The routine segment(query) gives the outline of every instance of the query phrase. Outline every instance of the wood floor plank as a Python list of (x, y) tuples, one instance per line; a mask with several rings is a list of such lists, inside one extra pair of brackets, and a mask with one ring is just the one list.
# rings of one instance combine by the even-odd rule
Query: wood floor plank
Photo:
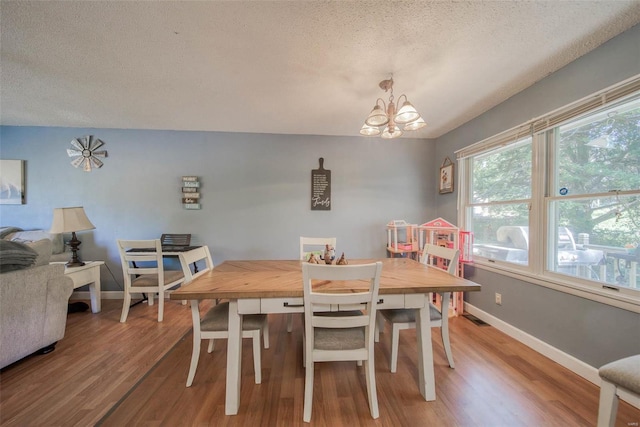
[[(0, 426), (32, 426), (53, 425), (76, 426), (100, 425), (105, 426), (257, 426), (302, 425), (304, 375), (300, 316), (294, 316), (294, 331), (287, 334), (285, 315), (269, 315), (271, 349), (262, 350), (262, 384), (255, 385), (250, 340), (243, 340), (241, 401), (238, 416), (225, 416), (225, 382), (226, 348), (224, 341), (220, 341), (211, 355), (202, 344), (199, 365), (192, 387), (185, 387), (192, 347), (190, 309), (176, 301), (166, 301), (164, 322), (157, 323), (157, 306), (139, 305), (131, 309), (127, 323), (119, 323), (121, 301), (104, 300), (102, 313), (73, 313), (68, 316), (66, 336), (51, 354), (29, 357), (0, 371)], [(389, 371), (389, 330), (385, 331), (375, 349), (375, 362), (380, 418), (376, 420), (370, 418), (363, 368), (349, 362), (316, 363), (312, 426), (408, 426), (425, 425), (452, 426), (594, 426), (596, 421), (599, 388), (490, 326), (478, 326), (462, 316), (450, 320), (451, 343), (456, 363), (456, 369), (449, 369), (437, 328), (433, 335), (437, 401), (425, 402), (419, 394), (415, 329), (401, 332), (397, 374)], [(640, 422), (640, 411), (621, 401), (616, 426), (627, 427)], [(201, 303), (203, 313), (210, 306), (206, 303)]]

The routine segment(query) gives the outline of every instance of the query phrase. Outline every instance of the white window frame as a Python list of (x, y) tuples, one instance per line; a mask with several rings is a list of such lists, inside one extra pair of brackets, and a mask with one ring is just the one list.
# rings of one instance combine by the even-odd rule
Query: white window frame
[[(471, 176), (470, 172), (472, 157), (521, 140), (523, 135), (528, 134), (532, 136), (532, 176), (531, 201), (529, 221), (529, 253), (527, 266), (502, 261), (475, 257), (474, 262), (476, 267), (567, 293), (635, 312), (640, 313), (640, 291), (623, 287), (599, 286), (592, 281), (546, 270), (546, 261), (551, 251), (548, 240), (549, 233), (549, 204), (556, 198), (549, 196), (547, 177), (552, 173), (555, 160), (553, 152), (547, 153), (549, 136), (560, 124), (605, 107), (640, 95), (640, 74), (625, 81), (542, 116), (457, 151), (459, 188), (458, 195), (458, 223), (462, 229), (466, 229), (468, 222), (467, 214), (470, 203)], [(530, 238), (534, 236), (544, 236), (543, 239)]]

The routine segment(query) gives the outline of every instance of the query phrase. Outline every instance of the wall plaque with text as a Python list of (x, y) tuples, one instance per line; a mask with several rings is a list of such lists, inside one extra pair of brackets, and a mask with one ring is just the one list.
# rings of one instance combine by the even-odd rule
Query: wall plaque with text
[(331, 210), (331, 171), (323, 168), (324, 159), (319, 157), (319, 169), (312, 169), (311, 174), (311, 210)]

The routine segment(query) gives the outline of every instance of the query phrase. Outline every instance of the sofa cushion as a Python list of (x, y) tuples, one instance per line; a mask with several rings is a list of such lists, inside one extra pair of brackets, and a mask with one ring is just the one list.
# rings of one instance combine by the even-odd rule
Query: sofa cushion
[(22, 243), (28, 243), (38, 241), (44, 239), (49, 239), (52, 243), (52, 254), (58, 254), (63, 253), (65, 250), (62, 233), (52, 233), (42, 230), (30, 230), (28, 231), (21, 231), (15, 232), (7, 236), (8, 240), (21, 242)]
[(49, 264), (52, 253), (52, 241), (46, 238), (30, 243), (26, 243), (27, 246), (36, 251), (38, 255), (35, 262), (34, 266), (39, 266)]
[(0, 272), (4, 272), (22, 269), (30, 267), (34, 265), (38, 256), (38, 252), (25, 244), (18, 242), (4, 240), (0, 240)]

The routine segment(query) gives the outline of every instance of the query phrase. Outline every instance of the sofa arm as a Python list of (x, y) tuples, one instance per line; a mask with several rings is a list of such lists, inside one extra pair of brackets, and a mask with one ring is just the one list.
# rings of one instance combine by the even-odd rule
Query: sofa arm
[(64, 265), (49, 264), (0, 274), (0, 346), (2, 350), (0, 354), (0, 368), (16, 361), (54, 343), (64, 337), (66, 321), (68, 299), (73, 291), (73, 283), (71, 279), (64, 275)]
[(65, 333), (69, 299), (73, 291), (73, 280), (64, 274), (64, 265), (57, 265), (57, 270), (61, 270), (62, 274), (55, 274), (48, 279), (47, 288), (46, 314), (45, 316), (46, 320), (44, 325), (43, 332), (45, 337), (57, 337), (54, 342), (63, 338)]

